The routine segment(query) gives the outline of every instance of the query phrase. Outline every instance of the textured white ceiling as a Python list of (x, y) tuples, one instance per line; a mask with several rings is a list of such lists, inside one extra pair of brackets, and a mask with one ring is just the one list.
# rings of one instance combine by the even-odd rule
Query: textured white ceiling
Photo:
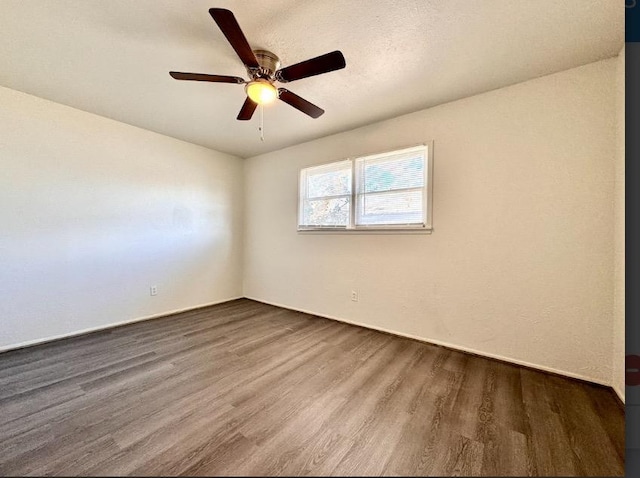
[[(0, 5), (0, 85), (218, 150), (247, 157), (287, 146), (616, 55), (624, 43), (624, 3), (614, 0), (245, 0), (1, 0)], [(266, 142), (261, 142), (258, 131), (259, 112), (247, 123), (235, 119), (245, 97), (242, 85), (176, 81), (167, 74), (171, 70), (247, 77), (243, 66), (207, 11), (211, 6), (232, 9), (252, 48), (268, 49), (281, 57), (283, 67), (339, 48), (348, 62), (346, 69), (289, 83), (286, 88), (327, 110), (319, 119), (312, 119), (280, 101), (264, 109)]]

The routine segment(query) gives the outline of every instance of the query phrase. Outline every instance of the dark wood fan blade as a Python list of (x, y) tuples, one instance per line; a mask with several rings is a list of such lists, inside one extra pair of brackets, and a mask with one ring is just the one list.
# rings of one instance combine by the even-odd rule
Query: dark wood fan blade
[(320, 108), (299, 96), (284, 88), (279, 88), (279, 99), (290, 105), (313, 118), (317, 118), (323, 114), (324, 110)]
[(252, 117), (258, 105), (258, 104), (254, 102), (248, 97), (247, 97), (237, 117), (237, 120), (250, 120)]
[(340, 51), (334, 51), (284, 68), (277, 73), (278, 80), (288, 82), (321, 74), (344, 68), (347, 64), (343, 55)]
[(244, 78), (234, 76), (216, 75), (177, 72), (171, 71), (170, 74), (174, 79), (181, 80), (203, 81), (208, 82), (233, 83), (239, 84), (245, 82)]
[(256, 68), (260, 67), (257, 60), (248, 42), (234, 16), (232, 12), (226, 9), (216, 8), (212, 8), (208, 11), (241, 60), (246, 66)]

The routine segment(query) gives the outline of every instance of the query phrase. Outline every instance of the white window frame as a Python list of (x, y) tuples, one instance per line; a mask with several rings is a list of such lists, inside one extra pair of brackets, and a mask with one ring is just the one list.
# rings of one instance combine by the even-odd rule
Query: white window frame
[[(398, 148), (378, 153), (346, 158), (336, 161), (307, 166), (298, 170), (298, 189), (297, 232), (302, 233), (324, 233), (335, 234), (345, 233), (349, 234), (368, 233), (396, 234), (403, 233), (432, 233), (433, 189), (433, 140), (422, 143)], [(356, 210), (359, 201), (356, 180), (357, 160), (378, 158), (417, 148), (425, 148), (425, 166), (424, 170), (425, 178), (424, 183), (423, 206), (425, 213), (425, 219), (424, 224), (360, 225), (356, 225)], [(348, 226), (308, 226), (300, 225), (304, 199), (301, 193), (304, 186), (301, 182), (303, 170), (347, 161), (351, 163), (351, 182), (350, 217)]]

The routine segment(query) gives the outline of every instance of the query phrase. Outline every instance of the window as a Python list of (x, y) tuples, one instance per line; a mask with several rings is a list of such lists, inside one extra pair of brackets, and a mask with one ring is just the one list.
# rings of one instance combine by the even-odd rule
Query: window
[(331, 228), (338, 227), (345, 228), (350, 222), (350, 216), (352, 197), (352, 164), (351, 160), (346, 160), (319, 166), (303, 169), (300, 174), (300, 188), (299, 223), (300, 227), (324, 227)]
[(308, 230), (365, 230), (398, 229), (431, 230), (431, 145), (422, 145), (401, 150), (344, 160), (300, 170), (298, 230)]

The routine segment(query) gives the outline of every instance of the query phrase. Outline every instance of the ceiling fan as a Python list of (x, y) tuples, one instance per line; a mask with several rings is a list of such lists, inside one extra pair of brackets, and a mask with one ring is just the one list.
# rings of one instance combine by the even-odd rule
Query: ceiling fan
[(273, 101), (277, 98), (281, 100), (313, 118), (317, 118), (323, 114), (324, 110), (283, 87), (276, 88), (274, 82), (286, 83), (344, 68), (346, 64), (343, 54), (339, 51), (334, 51), (284, 68), (280, 69), (280, 60), (274, 53), (264, 50), (252, 50), (248, 43), (233, 14), (230, 10), (218, 8), (212, 8), (208, 11), (245, 66), (250, 79), (248, 81), (240, 77), (232, 76), (189, 73), (171, 71), (170, 74), (174, 79), (211, 82), (245, 84), (247, 97), (237, 117), (238, 120), (250, 120), (258, 104), (265, 104)]

